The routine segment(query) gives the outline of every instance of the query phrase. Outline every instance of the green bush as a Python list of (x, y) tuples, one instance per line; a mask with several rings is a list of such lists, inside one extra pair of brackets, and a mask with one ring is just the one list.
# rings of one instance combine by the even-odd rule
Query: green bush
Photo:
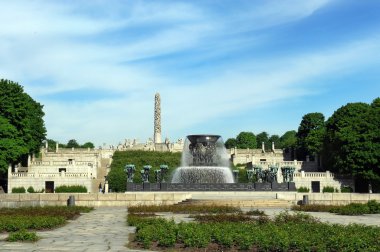
[(172, 250), (169, 248), (183, 247), (190, 252), (194, 248), (205, 248), (201, 250), (208, 251), (209, 247), (212, 242), (212, 251), (222, 251), (231, 249), (234, 251), (238, 248), (243, 250), (258, 251), (380, 251), (380, 243), (378, 238), (380, 235), (380, 227), (375, 226), (353, 225), (346, 226), (319, 222), (317, 219), (305, 214), (291, 214), (283, 212), (273, 220), (268, 219), (264, 222), (255, 222), (243, 223), (235, 222), (231, 223), (227, 222), (219, 222), (197, 223), (195, 222), (174, 224), (173, 220), (167, 220), (160, 218), (143, 217), (131, 215), (128, 216), (128, 223), (136, 226), (136, 241), (140, 243), (144, 248), (149, 249), (153, 243), (157, 244), (164, 250)]
[(28, 193), (34, 193), (35, 191), (33, 187), (31, 186), (29, 186), (27, 190)]
[(13, 188), (12, 189), (12, 193), (25, 193), (26, 191), (27, 190), (23, 187), (15, 187)]
[(325, 186), (325, 188), (324, 186), (322, 192), (325, 193), (334, 193), (335, 191), (334, 187), (329, 186)]
[(116, 151), (113, 156), (113, 160), (111, 166), (111, 170), (108, 175), (109, 187), (112, 191), (117, 192), (124, 192), (126, 189), (126, 183), (127, 179), (126, 174), (124, 171), (125, 164), (134, 164), (136, 168), (134, 175), (133, 181), (136, 183), (142, 183), (140, 172), (144, 165), (150, 165), (153, 167), (150, 171), (149, 180), (151, 183), (155, 182), (154, 170), (159, 169), (159, 166), (164, 164), (168, 165), (168, 169), (167, 173), (164, 178), (166, 181), (170, 178), (173, 172), (176, 168), (180, 166), (181, 160), (181, 153), (177, 152), (176, 153), (168, 152), (144, 151), (139, 150), (137, 151)]
[(367, 202), (367, 205), (369, 209), (369, 212), (372, 214), (380, 214), (380, 203), (378, 203), (378, 202), (374, 200), (371, 200)]
[(34, 242), (38, 240), (39, 238), (35, 232), (28, 232), (28, 231), (24, 229), (15, 232), (11, 232), (6, 240), (11, 242), (22, 241), (29, 241)]
[(341, 187), (341, 193), (352, 193), (353, 191), (354, 190), (350, 187), (348, 186), (345, 186)]
[(299, 187), (297, 190), (297, 192), (303, 193), (307, 193), (311, 190), (309, 188), (305, 187)]
[(55, 192), (58, 193), (87, 193), (87, 188), (85, 186), (81, 185), (71, 185), (69, 186), (65, 185), (61, 185), (63, 186), (58, 186), (55, 188)]

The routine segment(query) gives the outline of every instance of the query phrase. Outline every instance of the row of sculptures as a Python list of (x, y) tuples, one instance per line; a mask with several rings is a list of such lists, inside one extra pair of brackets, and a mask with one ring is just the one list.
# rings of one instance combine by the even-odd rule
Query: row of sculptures
[[(155, 181), (158, 183), (164, 183), (166, 182), (164, 178), (168, 170), (168, 166), (166, 165), (160, 165), (160, 168), (154, 171), (155, 175)], [(124, 169), (124, 170), (127, 175), (127, 182), (133, 183), (134, 174), (136, 170), (135, 165), (131, 164), (127, 164)], [(149, 183), (149, 173), (152, 167), (153, 166), (148, 165), (144, 165), (140, 172), (142, 181), (142, 182), (147, 183)]]
[[(277, 177), (279, 167), (275, 166), (270, 166), (267, 170), (263, 170), (261, 166), (253, 166), (247, 170), (247, 176), (249, 182), (266, 182), (270, 183), (274, 182), (278, 182)], [(154, 171), (155, 179), (156, 183), (165, 183), (165, 176), (168, 171), (168, 166), (164, 164)], [(283, 182), (293, 182), (294, 173), (296, 167), (286, 166), (281, 168), (281, 173), (283, 178)], [(133, 183), (134, 174), (136, 170), (135, 165), (131, 164), (127, 164), (124, 169), (127, 176), (127, 182)], [(142, 182), (149, 183), (149, 174), (152, 166), (148, 165), (144, 165), (140, 172)], [(238, 181), (238, 170), (233, 171), (235, 181)]]
[[(263, 170), (261, 166), (252, 166), (252, 168), (247, 169), (247, 173), (248, 181), (251, 182), (266, 182), (270, 183), (274, 182), (278, 182), (277, 176), (278, 172), (278, 166), (270, 166), (267, 170)], [(283, 182), (293, 182), (294, 173), (295, 171), (295, 167), (287, 166), (283, 166), (285, 167), (281, 167), (281, 173), (283, 178)]]

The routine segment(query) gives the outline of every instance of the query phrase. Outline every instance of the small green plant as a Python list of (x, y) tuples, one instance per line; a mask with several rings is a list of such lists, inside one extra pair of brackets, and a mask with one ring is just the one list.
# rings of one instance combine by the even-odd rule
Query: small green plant
[(63, 185), (55, 188), (55, 192), (58, 193), (87, 193), (87, 188), (85, 186), (81, 185), (74, 185), (66, 186), (68, 185)]
[(299, 187), (297, 190), (297, 192), (303, 193), (307, 193), (311, 190), (309, 188), (305, 187)]
[(26, 191), (27, 190), (23, 187), (15, 187), (13, 188), (12, 189), (12, 193), (25, 193)]
[(37, 232), (28, 232), (27, 230), (23, 229), (15, 232), (11, 232), (6, 240), (12, 242), (21, 241), (25, 241), (34, 242), (38, 240), (39, 238), (36, 233)]
[(35, 193), (35, 191), (33, 187), (31, 186), (29, 186), (27, 190), (28, 193)]
[(322, 192), (325, 193), (334, 193), (335, 191), (334, 187), (330, 186), (327, 186), (323, 187), (323, 188)]

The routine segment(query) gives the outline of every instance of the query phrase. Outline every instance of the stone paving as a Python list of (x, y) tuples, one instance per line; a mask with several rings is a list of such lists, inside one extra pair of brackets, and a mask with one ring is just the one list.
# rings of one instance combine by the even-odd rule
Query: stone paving
[(120, 207), (111, 207), (113, 208), (101, 207), (89, 213), (85, 213), (77, 219), (62, 227), (54, 230), (49, 231), (37, 232), (41, 239), (34, 243), (10, 242), (5, 242), (6, 235), (1, 235), (0, 247), (0, 251), (86, 251), (90, 252), (117, 251), (139, 251), (126, 248), (128, 234), (134, 232), (134, 227), (126, 227), (126, 216), (127, 212), (126, 208)]
[[(87, 251), (91, 252), (110, 251), (143, 251), (141, 250), (133, 250), (126, 247), (128, 235), (136, 230), (132, 227), (126, 226), (126, 219), (127, 209), (123, 207), (104, 207), (98, 208), (91, 212), (82, 215), (77, 220), (71, 221), (63, 227), (54, 230), (48, 231), (37, 232), (41, 238), (38, 242), (32, 243), (10, 242), (3, 241), (8, 236), (5, 234), (0, 234), (0, 251)], [(380, 214), (373, 215), (353, 216), (341, 216), (329, 213), (320, 213), (312, 212), (311, 215), (320, 218), (321, 221), (327, 221), (333, 223), (344, 224), (355, 223), (367, 225), (376, 225), (380, 226)], [(264, 209), (260, 209), (270, 216), (274, 216), (285, 209)], [(185, 215), (174, 215), (175, 222), (191, 220)], [(162, 213), (159, 215), (169, 218), (173, 217), (172, 213)], [(252, 208), (245, 208), (246, 212)]]

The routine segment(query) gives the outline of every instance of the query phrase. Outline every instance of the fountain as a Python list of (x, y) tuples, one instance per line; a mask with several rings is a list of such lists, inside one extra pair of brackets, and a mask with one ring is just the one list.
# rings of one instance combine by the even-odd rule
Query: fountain
[(127, 181), (126, 190), (129, 191), (295, 191), (295, 185), (293, 181), (293, 176), (294, 168), (290, 167), (281, 167), (282, 175), (284, 178), (284, 183), (277, 183), (277, 177), (280, 166), (273, 164), (266, 169), (260, 166), (251, 166), (247, 165), (246, 173), (248, 181), (245, 183), (238, 183), (239, 170), (232, 171), (229, 167), (230, 161), (222, 139), (219, 135), (188, 135), (185, 141), (184, 148), (182, 154), (181, 166), (175, 169), (171, 181), (167, 182), (165, 178), (169, 168), (166, 164), (162, 164), (159, 169), (154, 170), (155, 182), (149, 181), (151, 166), (146, 165), (140, 170), (142, 183), (133, 183), (133, 175), (136, 170), (133, 164), (126, 165), (125, 170)]
[(224, 146), (222, 139), (219, 135), (189, 135), (186, 139), (182, 156), (181, 166), (176, 169), (173, 175), (172, 183), (196, 184), (211, 183), (234, 183), (233, 175), (231, 170), (229, 167), (229, 157)]

